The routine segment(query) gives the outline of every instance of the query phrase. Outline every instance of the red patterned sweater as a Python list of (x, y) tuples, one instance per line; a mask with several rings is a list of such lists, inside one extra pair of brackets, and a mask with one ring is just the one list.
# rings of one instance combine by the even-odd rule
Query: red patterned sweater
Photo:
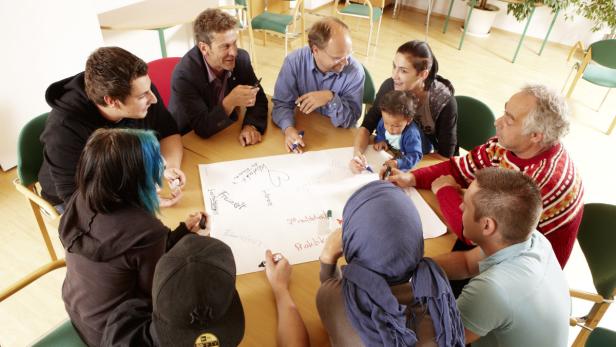
[[(452, 175), (461, 186), (465, 188), (475, 179), (475, 172), (486, 167), (502, 167), (520, 171), (534, 179), (540, 189), (543, 203), (543, 209), (539, 224), (537, 229), (546, 236), (551, 243), (560, 265), (564, 267), (569, 257), (576, 238), (583, 211), (583, 187), (581, 179), (568, 153), (560, 143), (530, 159), (521, 159), (501, 146), (495, 136), (486, 143), (475, 148), (465, 156), (459, 157), (452, 157), (449, 161), (413, 171), (417, 182), (416, 187), (422, 189), (431, 189), (431, 182), (442, 175)], [(452, 186), (438, 190), (437, 199), (449, 227), (462, 241), (469, 242), (462, 236), (462, 213), (459, 207), (462, 199), (457, 189)]]

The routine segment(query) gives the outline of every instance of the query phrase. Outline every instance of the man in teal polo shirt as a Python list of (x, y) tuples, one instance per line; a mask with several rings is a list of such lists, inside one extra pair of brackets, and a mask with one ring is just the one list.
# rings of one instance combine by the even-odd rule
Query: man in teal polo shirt
[(463, 215), (464, 236), (479, 246), (470, 251), (445, 254), (434, 259), (445, 271), (450, 279), (472, 278), (464, 288), (457, 301), (465, 329), (465, 341), (475, 346), (545, 346), (566, 346), (568, 337), (568, 320), (570, 308), (570, 300), (567, 282), (548, 240), (540, 233), (535, 230), (542, 210), (542, 202), (539, 190), (531, 178), (520, 172), (498, 168), (488, 168), (479, 171), (465, 194), (462, 205)]

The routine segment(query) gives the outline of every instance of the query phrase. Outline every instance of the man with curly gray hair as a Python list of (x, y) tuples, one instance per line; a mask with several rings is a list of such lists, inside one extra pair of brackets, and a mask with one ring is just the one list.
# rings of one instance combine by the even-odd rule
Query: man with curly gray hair
[(581, 221), (583, 205), (583, 187), (581, 179), (569, 155), (560, 141), (567, 134), (569, 127), (567, 106), (562, 96), (543, 85), (529, 84), (511, 97), (505, 105), (504, 114), (495, 121), (496, 136), (484, 144), (477, 147), (464, 156), (452, 158), (448, 161), (407, 173), (396, 171), (387, 179), (400, 186), (415, 186), (422, 189), (432, 189), (436, 195), (443, 214), (451, 230), (457, 234), (459, 239), (453, 249), (463, 249), (471, 244), (462, 234), (461, 188), (467, 188), (475, 178), (477, 171), (487, 167), (501, 167), (520, 171), (532, 178), (537, 184), (541, 192), (543, 207), (537, 229), (547, 237), (561, 266), (564, 267), (570, 255)]

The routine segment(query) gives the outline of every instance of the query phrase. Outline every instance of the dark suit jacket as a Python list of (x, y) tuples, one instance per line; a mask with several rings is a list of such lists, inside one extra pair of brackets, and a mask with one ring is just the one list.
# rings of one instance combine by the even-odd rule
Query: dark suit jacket
[[(221, 104), (211, 105), (209, 100), (216, 99), (212, 97), (213, 90), (210, 86), (208, 75), (203, 56), (196, 45), (183, 57), (174, 70), (171, 85), (171, 96), (168, 108), (177, 123), (181, 133), (184, 134), (193, 129), (197, 135), (205, 138), (209, 137), (233, 123), (239, 118), (235, 109), (230, 117), (226, 114)], [(225, 96), (237, 85), (254, 85), (257, 81), (254, 71), (250, 62), (249, 53), (239, 48), (235, 67), (227, 81)], [(261, 85), (256, 100), (254, 107), (248, 107), (242, 125), (254, 125), (259, 132), (263, 134), (267, 125), (268, 103), (267, 98)]]

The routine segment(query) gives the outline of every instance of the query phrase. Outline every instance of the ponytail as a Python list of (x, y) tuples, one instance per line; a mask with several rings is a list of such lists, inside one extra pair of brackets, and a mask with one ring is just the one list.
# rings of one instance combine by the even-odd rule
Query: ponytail
[(430, 89), (436, 78), (438, 70), (438, 63), (435, 57), (432, 54), (432, 65), (431, 67), (428, 75), (424, 82), (424, 90), (428, 91)]

